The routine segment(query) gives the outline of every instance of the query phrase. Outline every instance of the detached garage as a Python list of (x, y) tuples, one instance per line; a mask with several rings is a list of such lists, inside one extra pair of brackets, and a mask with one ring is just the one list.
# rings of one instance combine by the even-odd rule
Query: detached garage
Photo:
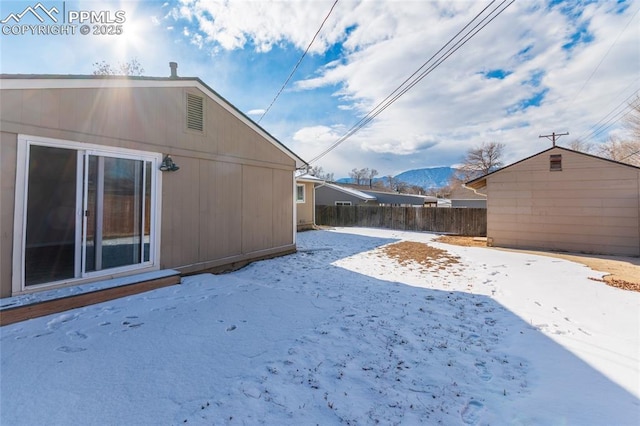
[(489, 244), (501, 247), (524, 248), (615, 255), (640, 256), (640, 168), (630, 165), (560, 147), (553, 147), (537, 154), (466, 183), (468, 187), (487, 194), (487, 235)]

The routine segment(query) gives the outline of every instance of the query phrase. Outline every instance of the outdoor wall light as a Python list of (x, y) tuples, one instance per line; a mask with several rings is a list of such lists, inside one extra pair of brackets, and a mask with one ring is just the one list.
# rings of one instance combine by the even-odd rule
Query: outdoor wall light
[(163, 160), (159, 168), (162, 171), (175, 171), (179, 170), (180, 167), (176, 164), (173, 161), (170, 155), (166, 155)]

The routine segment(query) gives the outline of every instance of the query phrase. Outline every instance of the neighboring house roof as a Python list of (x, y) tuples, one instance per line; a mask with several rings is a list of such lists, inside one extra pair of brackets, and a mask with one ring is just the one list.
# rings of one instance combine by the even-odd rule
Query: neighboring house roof
[(373, 190), (363, 186), (356, 186), (352, 184), (343, 184), (327, 183), (322, 186), (331, 188), (346, 194), (356, 197), (365, 201), (376, 201), (381, 204), (398, 204), (423, 205), (430, 202), (435, 203), (437, 202), (437, 198), (432, 196), (427, 196), (415, 194), (405, 194), (392, 191), (378, 190), (380, 189)]
[(389, 189), (382, 187), (375, 186), (375, 187), (363, 185), (345, 183), (340, 185), (342, 186), (352, 188), (360, 191), (369, 194), (377, 196), (381, 194), (386, 195), (399, 196), (416, 197), (416, 199), (424, 200), (426, 202), (435, 202), (438, 198), (434, 196), (429, 196), (417, 194), (412, 194), (402, 193)]
[(324, 180), (308, 174), (304, 174), (296, 177), (296, 181), (304, 182), (308, 182), (316, 184), (320, 184), (325, 182)]
[(437, 198), (433, 196), (429, 196), (414, 194), (408, 194), (388, 191), (368, 190), (361, 191), (374, 196), (375, 196), (379, 203), (400, 204), (405, 204), (422, 205), (426, 203), (437, 203)]
[(554, 146), (552, 147), (530, 156), (494, 171), (465, 183), (466, 186), (477, 190), (486, 186), (486, 179), (490, 176), (501, 172), (506, 169), (514, 166), (537, 156), (548, 152), (552, 150), (560, 150), (577, 154), (592, 158), (635, 169), (640, 169), (640, 167), (625, 163), (578, 151), (559, 146)]
[(339, 185), (330, 183), (326, 183), (324, 186), (335, 190), (361, 199), (367, 201), (372, 201), (376, 200), (376, 197), (355, 189), (351, 188), (344, 187)]
[(110, 88), (133, 87), (195, 87), (207, 95), (213, 100), (265, 138), (278, 149), (294, 160), (297, 168), (301, 168), (308, 165), (307, 163), (263, 128), (243, 113), (228, 101), (197, 77), (154, 77), (132, 76), (76, 75), (28, 74), (0, 74), (0, 89), (52, 89), (75, 88)]

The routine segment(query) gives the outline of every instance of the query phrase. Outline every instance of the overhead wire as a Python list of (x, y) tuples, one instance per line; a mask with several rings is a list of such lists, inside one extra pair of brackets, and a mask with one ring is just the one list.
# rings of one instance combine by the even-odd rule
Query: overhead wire
[(325, 17), (320, 26), (316, 32), (305, 50), (297, 62), (289, 75), (269, 105), (257, 121), (259, 123), (269, 111), (284, 90), (287, 85), (297, 70), (319, 34), (330, 16), (339, 0), (335, 0), (327, 15)]
[(629, 26), (636, 16), (640, 11), (639, 7), (631, 17), (625, 26), (618, 34), (616, 38), (610, 46), (602, 57), (597, 65), (586, 80), (573, 98), (571, 102), (567, 108), (567, 110), (571, 109), (575, 101), (594, 76), (614, 46), (616, 45), (620, 38), (626, 31)]
[[(585, 133), (576, 139), (579, 142), (593, 139), (610, 128), (632, 111), (625, 111), (625, 109), (630, 108), (629, 99), (640, 92), (639, 88), (623, 101), (612, 109), (610, 112), (588, 129)], [(631, 23), (640, 11), (639, 7), (631, 16), (625, 26), (618, 34), (616, 38), (602, 57), (594, 69), (575, 95), (566, 109), (570, 109), (576, 100), (591, 80), (620, 38), (626, 31)], [(616, 112), (624, 103), (625, 107), (621, 110)], [(637, 81), (637, 79), (626, 87), (627, 88)]]
[[(499, 15), (497, 15), (470, 36), (468, 35), (489, 17), (486, 17), (461, 39), (456, 42), (447, 52), (428, 68), (419, 74), (417, 78), (412, 81), (405, 87), (404, 86), (430, 62), (450, 44), (484, 12), (496, 1), (492, 1), (440, 49), (399, 86), (350, 129), (346, 134), (319, 155), (309, 162), (314, 162), (325, 155), (370, 122), (393, 103), (427, 75), (436, 68), (463, 45), (480, 30)], [(496, 7), (491, 13), (504, 4), (506, 0)], [(502, 10), (498, 14), (508, 7), (514, 0), (513, 0)]]
[[(480, 31), (508, 8), (516, 0), (504, 0), (489, 12), (489, 14), (474, 24), (485, 11), (491, 7), (497, 0), (493, 0), (433, 55), (386, 97), (354, 125), (342, 136), (318, 155), (308, 162), (310, 165), (326, 155), (368, 124), (391, 105), (439, 66), (454, 53), (464, 45)], [(455, 40), (472, 25), (475, 25), (459, 39)], [(435, 62), (431, 63), (436, 57)]]
[(628, 158), (632, 157), (633, 155), (640, 154), (640, 150), (636, 150), (638, 151), (633, 152), (630, 154), (624, 157), (619, 160), (617, 160), (621, 162), (627, 159)]
[(640, 94), (640, 89), (637, 89), (630, 95), (616, 106), (606, 115), (587, 130), (588, 131), (576, 139), (579, 141), (584, 141), (595, 138), (600, 134), (607, 130), (634, 110), (631, 104), (631, 99)]

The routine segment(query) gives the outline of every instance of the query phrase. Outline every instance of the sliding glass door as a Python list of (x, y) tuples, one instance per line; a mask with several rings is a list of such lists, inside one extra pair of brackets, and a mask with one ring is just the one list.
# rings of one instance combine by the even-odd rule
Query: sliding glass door
[(24, 254), (25, 284), (32, 285), (67, 279), (75, 277), (76, 249), (79, 249), (76, 216), (76, 184), (79, 171), (76, 151), (45, 146), (31, 146), (29, 154), (27, 208), (26, 206), (26, 233)]
[(28, 147), (24, 228), (24, 287), (69, 280), (147, 266), (153, 262), (153, 252), (155, 217), (152, 208), (155, 204), (155, 180), (153, 171), (157, 170), (156, 157), (97, 150), (86, 150), (30, 143)]
[(150, 199), (150, 163), (138, 160), (92, 155), (86, 155), (85, 195), (85, 225), (84, 246), (85, 272), (90, 272), (136, 264), (149, 260), (150, 218), (148, 214), (148, 207)]

